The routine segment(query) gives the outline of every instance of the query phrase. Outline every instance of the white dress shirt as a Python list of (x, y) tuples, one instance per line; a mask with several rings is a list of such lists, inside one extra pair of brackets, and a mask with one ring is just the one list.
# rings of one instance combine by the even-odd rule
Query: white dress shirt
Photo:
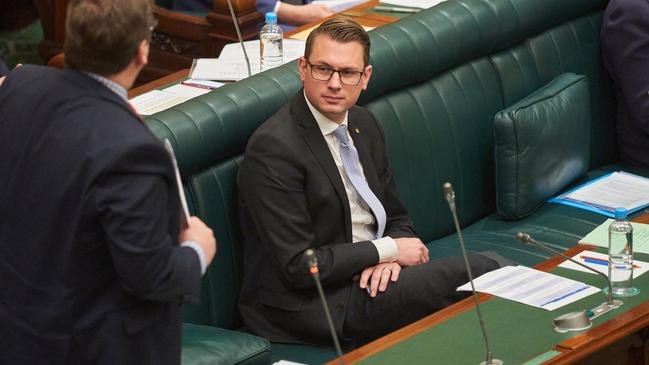
[[(378, 239), (374, 239), (375, 233), (374, 225), (375, 219), (367, 205), (354, 188), (345, 171), (340, 155), (340, 141), (333, 134), (334, 130), (339, 127), (339, 124), (331, 120), (317, 110), (309, 101), (305, 94), (305, 100), (317, 123), (323, 135), (328, 146), (343, 182), (350, 207), (352, 230), (352, 242), (357, 242), (370, 240), (375, 246), (379, 254), (379, 262), (391, 262), (396, 260), (398, 255), (398, 249), (396, 243), (391, 237), (387, 236)], [(347, 112), (341, 124), (348, 125)], [(350, 143), (354, 144), (353, 140), (347, 131)], [(360, 163), (361, 172), (364, 176), (363, 167)]]

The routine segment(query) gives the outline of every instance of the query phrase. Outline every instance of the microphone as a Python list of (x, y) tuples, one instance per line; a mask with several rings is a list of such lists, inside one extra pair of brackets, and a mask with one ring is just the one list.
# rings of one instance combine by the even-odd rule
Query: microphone
[(314, 250), (310, 249), (307, 249), (304, 254), (307, 259), (310, 273), (314, 279), (324, 310), (327, 321), (340, 362), (341, 365), (345, 365), (342, 352), (332, 319), (330, 313), (326, 300), (322, 287), (319, 276), (319, 271), (318, 267), (317, 260)]
[(566, 324), (562, 321), (560, 326), (558, 322), (563, 317), (576, 315), (578, 313), (585, 313), (584, 315), (588, 316), (588, 321), (596, 318), (610, 311), (619, 307), (624, 303), (620, 300), (613, 300), (612, 285), (608, 276), (575, 260), (559, 251), (551, 248), (533, 239), (529, 234), (522, 232), (518, 232), (516, 236), (517, 239), (524, 243), (539, 247), (554, 255), (558, 255), (601, 276), (606, 280), (608, 287), (608, 294), (607, 301), (587, 312), (570, 313), (556, 318), (555, 321), (555, 329), (560, 332), (564, 332), (572, 330), (578, 330), (583, 329), (583, 326), (571, 327), (570, 323)]
[(469, 264), (459, 223), (456, 210), (455, 197), (455, 193), (450, 183), (446, 181), (443, 186), (444, 195), (453, 216), (455, 226), (464, 260), (465, 265), (471, 286), (472, 290), (472, 295), (484, 340), (486, 349), (486, 360), (480, 363), (480, 365), (502, 365), (503, 361), (492, 357), (492, 353), (487, 334), (481, 314), (479, 302), (477, 298), (477, 293), (474, 286), (472, 271)]
[(243, 40), (235, 13), (232, 5), (231, 0), (227, 0), (228, 5), (233, 22), (237, 35), (239, 41), (243, 52), (247, 67), (248, 75), (249, 78), (251, 75), (251, 68), (249, 58), (243, 42)]

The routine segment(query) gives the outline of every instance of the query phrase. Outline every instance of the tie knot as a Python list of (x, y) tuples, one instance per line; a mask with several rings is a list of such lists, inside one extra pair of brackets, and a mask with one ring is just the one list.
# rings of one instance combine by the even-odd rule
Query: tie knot
[(333, 133), (337, 137), (341, 144), (346, 145), (348, 144), (349, 140), (347, 130), (347, 126), (345, 125), (340, 125), (335, 129)]

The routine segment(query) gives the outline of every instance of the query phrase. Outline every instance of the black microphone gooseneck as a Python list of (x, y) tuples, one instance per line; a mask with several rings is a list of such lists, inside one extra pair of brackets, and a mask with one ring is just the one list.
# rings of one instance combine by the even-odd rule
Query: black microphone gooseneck
[(238, 21), (235, 15), (231, 1), (232, 0), (227, 0), (227, 1), (233, 22), (237, 35), (239, 41), (243, 52), (247, 67), (248, 75), (249, 78), (251, 75), (251, 68), (249, 59), (244, 45), (243, 40), (238, 23)]
[(479, 365), (502, 365), (503, 363), (501, 360), (492, 358), (492, 353), (487, 334), (481, 314), (479, 302), (477, 298), (477, 294), (474, 285), (472, 272), (468, 261), (468, 257), (465, 249), (464, 242), (459, 223), (456, 210), (455, 198), (455, 194), (451, 184), (447, 181), (443, 186), (444, 195), (452, 214), (460, 245), (472, 290), (472, 295), (484, 340), (486, 349), (486, 360)]
[(341, 365), (345, 365), (344, 359), (342, 353), (338, 338), (330, 313), (326, 300), (322, 287), (319, 276), (319, 272), (317, 260), (315, 253), (312, 249), (307, 249), (304, 254), (308, 261), (309, 269), (310, 273), (314, 279), (322, 304), (328, 324)]
[[(551, 254), (558, 255), (599, 275), (605, 279), (607, 283), (608, 287), (608, 295), (607, 302), (603, 304), (605, 304), (612, 309), (616, 308), (622, 305), (624, 303), (622, 301), (613, 299), (612, 288), (612, 284), (608, 276), (584, 264), (577, 261), (557, 250), (553, 249), (546, 245), (540, 243), (535, 240), (528, 234), (524, 232), (518, 232), (516, 236), (517, 239), (524, 243), (533, 245), (541, 248), (551, 253)], [(595, 313), (600, 315), (604, 313)]]

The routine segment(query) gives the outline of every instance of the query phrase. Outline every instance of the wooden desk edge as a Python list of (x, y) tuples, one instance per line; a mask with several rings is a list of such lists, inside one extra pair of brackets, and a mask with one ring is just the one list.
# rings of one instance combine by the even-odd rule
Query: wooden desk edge
[(182, 79), (188, 77), (189, 73), (189, 69), (184, 69), (168, 75), (137, 87), (129, 90), (128, 93), (128, 98), (131, 99), (137, 96), (141, 95), (145, 93), (159, 88), (165, 85), (178, 82)]

